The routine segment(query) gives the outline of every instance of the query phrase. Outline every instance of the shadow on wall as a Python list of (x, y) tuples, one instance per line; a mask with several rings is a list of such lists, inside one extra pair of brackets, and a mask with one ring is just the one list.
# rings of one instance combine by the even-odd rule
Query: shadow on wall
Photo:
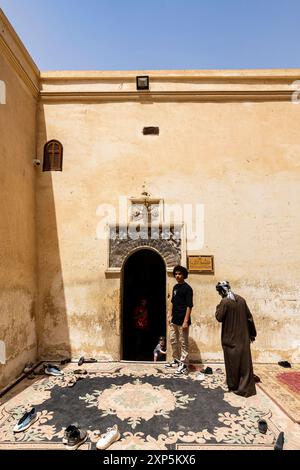
[[(38, 168), (39, 174), (37, 180), (36, 192), (38, 259), (38, 291), (37, 324), (38, 348), (39, 359), (57, 359), (71, 356), (71, 350), (65, 297), (65, 293), (58, 239), (58, 230), (56, 216), (53, 177), (58, 178), (57, 187), (61, 186), (63, 179), (63, 173), (50, 171), (42, 172), (42, 165)], [(47, 135), (44, 111), (44, 105), (40, 102), (38, 112), (37, 156), (43, 162), (44, 143), (58, 136)]]
[(198, 345), (190, 335), (189, 338), (189, 344), (190, 360), (193, 364), (193, 362), (198, 363), (202, 363), (202, 359), (201, 352)]

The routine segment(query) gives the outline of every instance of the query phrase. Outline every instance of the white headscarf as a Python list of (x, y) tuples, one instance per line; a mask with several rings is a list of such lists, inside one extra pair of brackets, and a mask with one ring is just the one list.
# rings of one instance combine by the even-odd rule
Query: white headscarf
[(236, 300), (234, 295), (232, 291), (231, 290), (230, 285), (228, 281), (219, 281), (217, 285), (217, 287), (221, 287), (225, 295), (225, 297), (234, 301)]

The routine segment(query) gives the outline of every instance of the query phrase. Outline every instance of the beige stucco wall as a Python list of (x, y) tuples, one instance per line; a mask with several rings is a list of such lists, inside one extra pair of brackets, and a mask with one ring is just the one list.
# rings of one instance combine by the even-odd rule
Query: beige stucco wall
[[(98, 210), (102, 204), (112, 204), (117, 210), (120, 197), (140, 197), (143, 190), (167, 204), (202, 204), (204, 211), (204, 244), (196, 252), (188, 240), (186, 254), (214, 255), (215, 275), (190, 274), (188, 281), (194, 289), (194, 304), (190, 343), (193, 360), (221, 360), (220, 327), (213, 316), (219, 299), (214, 287), (218, 279), (230, 279), (234, 291), (245, 297), (257, 323), (258, 337), (253, 346), (254, 361), (273, 362), (283, 358), (295, 363), (300, 361), (299, 282), (300, 243), (299, 238), (300, 143), (299, 134), (300, 105), (292, 104), (293, 81), (299, 79), (300, 70), (183, 71), (55, 72), (40, 73), (0, 9), (0, 79), (6, 83), (6, 105), (0, 105), (0, 194), (2, 205), (0, 224), (0, 309), (0, 339), (6, 346), (6, 364), (0, 364), (0, 387), (5, 386), (21, 373), (25, 362), (66, 356), (93, 356), (105, 360), (121, 359), (121, 311), (122, 273), (107, 273), (108, 241), (100, 238), (97, 229), (101, 220)], [(44, 172), (31, 164), (36, 155), (42, 162), (44, 144), (51, 139), (58, 139), (64, 146), (63, 172)], [(138, 93), (135, 88), (135, 76), (150, 75), (150, 91)], [(143, 136), (143, 126), (160, 126), (160, 136)], [(175, 281), (169, 273), (166, 280), (169, 294)]]
[(37, 357), (37, 342), (35, 322), (36, 276), (35, 201), (35, 169), (31, 163), (36, 151), (35, 146), (36, 99), (33, 95), (34, 83), (38, 81), (33, 63), (30, 65), (14, 34), (9, 28), (0, 11), (0, 80), (5, 81), (6, 95), (6, 104), (0, 104), (0, 198), (1, 202), (0, 237), (0, 339), (5, 345), (4, 364), (0, 364), (0, 386), (6, 385), (20, 375), (26, 361), (35, 361)]
[[(69, 351), (74, 357), (84, 354), (106, 359), (120, 359), (120, 299), (121, 275), (105, 276), (107, 264), (107, 241), (97, 239), (96, 230), (99, 219), (96, 213), (97, 207), (104, 202), (118, 205), (118, 196), (137, 197), (145, 189), (154, 197), (162, 197), (166, 204), (204, 204), (204, 244), (197, 254), (212, 254), (215, 258), (215, 275), (190, 274), (189, 281), (194, 289), (195, 303), (191, 333), (191, 345), (194, 358), (221, 360), (220, 327), (214, 318), (215, 307), (219, 300), (215, 287), (216, 281), (225, 278), (231, 281), (233, 290), (246, 297), (257, 324), (258, 337), (253, 346), (254, 361), (271, 362), (284, 358), (299, 363), (299, 278), (300, 246), (299, 238), (300, 218), (298, 208), (300, 184), (300, 149), (299, 128), (300, 106), (292, 104), (286, 95), (272, 96), (273, 90), (289, 91), (291, 79), (276, 82), (276, 70), (273, 78), (256, 78), (252, 85), (242, 72), (233, 87), (226, 73), (218, 80), (225, 95), (221, 97), (194, 96), (195, 82), (190, 87), (191, 94), (181, 96), (180, 90), (188, 91), (193, 75), (168, 79), (165, 72), (160, 84), (158, 71), (152, 89), (161, 90), (162, 94), (139, 95), (134, 92), (134, 72), (125, 79), (97, 77), (82, 80), (70, 72), (42, 74), (42, 102), (39, 109), (38, 151), (41, 159), (45, 142), (53, 138), (60, 140), (64, 147), (64, 171), (38, 174), (39, 267), (40, 289), (39, 319), (40, 353), (45, 356)], [(160, 136), (142, 136), (143, 126), (160, 126)], [(255, 99), (241, 97), (249, 91), (249, 86), (255, 87)], [(114, 95), (112, 90), (122, 90), (127, 79), (126, 96)], [(205, 76), (198, 80), (198, 91), (206, 90)], [(240, 98), (234, 101), (232, 93), (238, 86)], [(170, 291), (174, 281), (169, 276), (168, 282)], [(171, 96), (172, 87), (180, 94)], [(213, 88), (209, 77), (210, 94)]]

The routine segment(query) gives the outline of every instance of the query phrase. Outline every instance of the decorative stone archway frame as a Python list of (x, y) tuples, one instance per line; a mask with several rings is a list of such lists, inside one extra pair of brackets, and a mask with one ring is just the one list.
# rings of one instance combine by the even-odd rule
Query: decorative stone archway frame
[(121, 273), (124, 263), (128, 258), (132, 254), (136, 251), (142, 249), (151, 249), (159, 254), (166, 264), (167, 272), (172, 272), (175, 265), (179, 264), (185, 266), (186, 264), (186, 245), (185, 226), (183, 222), (182, 224), (163, 225), (165, 224), (155, 225), (148, 225), (146, 224), (133, 226), (129, 224), (117, 225), (109, 225), (108, 247), (107, 251), (108, 255), (106, 273)]

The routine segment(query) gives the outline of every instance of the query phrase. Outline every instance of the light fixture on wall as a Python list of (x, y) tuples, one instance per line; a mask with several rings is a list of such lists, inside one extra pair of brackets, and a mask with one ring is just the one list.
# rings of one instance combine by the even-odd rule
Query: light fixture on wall
[(136, 79), (136, 84), (137, 90), (149, 90), (149, 76), (137, 76)]
[(33, 165), (36, 167), (40, 166), (41, 165), (41, 161), (38, 159), (36, 158), (32, 160)]

